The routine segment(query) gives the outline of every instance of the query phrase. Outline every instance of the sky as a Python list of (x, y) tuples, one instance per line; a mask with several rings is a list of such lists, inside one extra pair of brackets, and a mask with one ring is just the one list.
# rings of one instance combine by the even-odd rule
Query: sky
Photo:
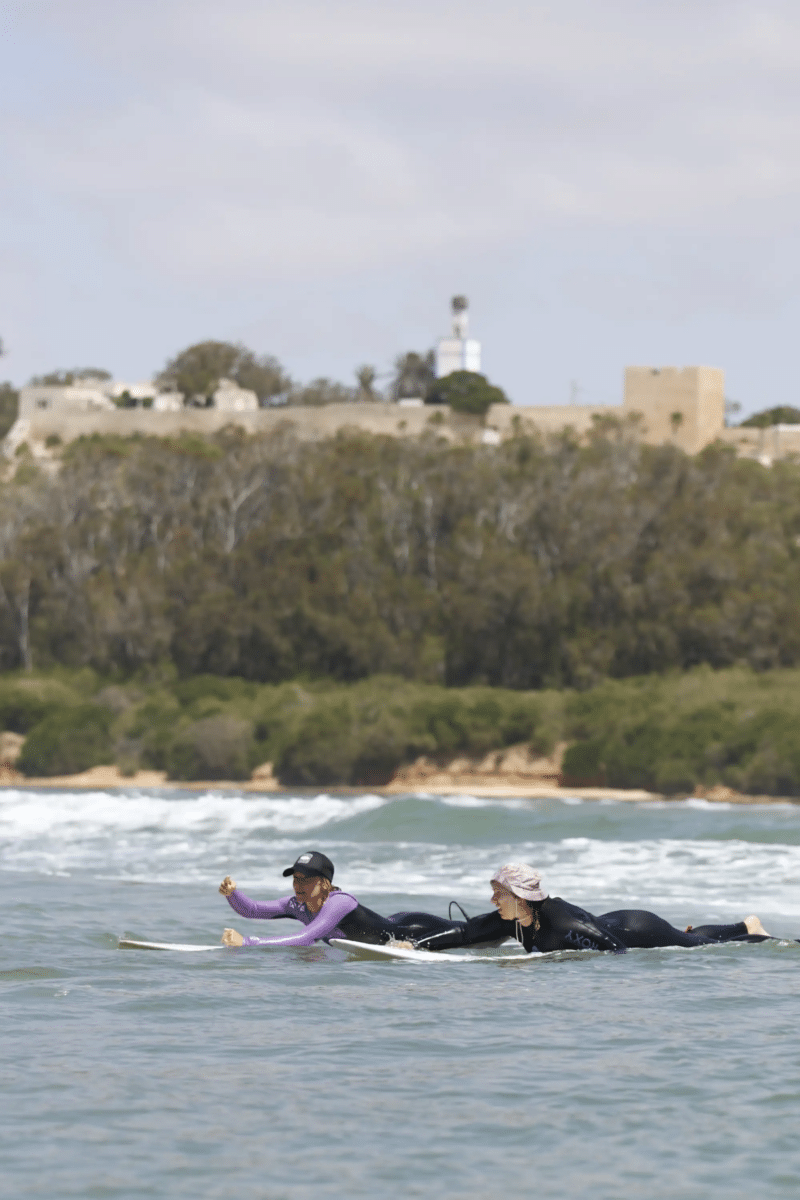
[(398, 352), (428, 349), (449, 330), (449, 297), (469, 296), (471, 333), (483, 343), (483, 371), (518, 404), (619, 403), (625, 365), (723, 367), (728, 396), (747, 413), (777, 404), (800, 404), (795, 355), (800, 307), (800, 4), (783, 0), (224, 0), (0, 0), (0, 335), (5, 347), (0, 376), (17, 384), (52, 369), (91, 365), (130, 381), (148, 378), (182, 347), (206, 338), (236, 341), (278, 357), (298, 382), (322, 375), (353, 383), (355, 367), (370, 362), (386, 379)]

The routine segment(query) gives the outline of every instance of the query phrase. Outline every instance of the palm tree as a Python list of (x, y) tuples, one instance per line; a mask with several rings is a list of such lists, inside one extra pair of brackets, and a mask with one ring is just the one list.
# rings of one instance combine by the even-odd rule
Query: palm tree
[(355, 370), (355, 375), (358, 385), (358, 390), (357, 399), (366, 402), (374, 402), (376, 398), (374, 387), (377, 374), (375, 366), (367, 364), (363, 364)]
[(395, 401), (405, 398), (419, 397), (425, 399), (435, 380), (435, 359), (434, 350), (425, 353), (407, 352), (397, 357), (395, 361), (395, 374), (392, 386), (392, 394)]

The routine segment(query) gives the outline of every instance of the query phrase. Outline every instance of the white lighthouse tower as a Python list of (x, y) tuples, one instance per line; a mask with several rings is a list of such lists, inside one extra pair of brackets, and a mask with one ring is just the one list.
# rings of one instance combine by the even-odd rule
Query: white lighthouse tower
[(439, 340), (436, 352), (436, 376), (439, 378), (461, 370), (480, 372), (481, 345), (477, 340), (468, 338), (468, 299), (462, 295), (456, 295), (451, 302), (452, 324), (451, 336)]

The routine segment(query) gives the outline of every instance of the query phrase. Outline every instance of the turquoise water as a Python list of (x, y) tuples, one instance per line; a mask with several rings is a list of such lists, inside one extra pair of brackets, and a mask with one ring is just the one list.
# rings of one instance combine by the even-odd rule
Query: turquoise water
[(800, 946), (787, 943), (633, 952), (624, 956), (574, 955), (436, 966), (352, 961), (330, 948), (178, 955), (117, 950), (118, 937), (214, 943), (225, 925), (246, 926), (215, 891), (226, 872), (255, 898), (283, 894), (279, 870), (305, 848), (321, 848), (335, 859), (339, 883), (382, 912), (417, 906), (444, 913), (453, 897), (474, 913), (488, 909), (488, 876), (503, 860), (522, 858), (541, 867), (550, 890), (595, 911), (646, 905), (679, 924), (737, 919), (753, 910), (780, 937), (800, 936), (800, 807), (712, 807), (699, 802), (647, 805), (325, 796), (269, 797), (31, 792), (0, 791), (0, 876), (8, 933), (0, 966), (4, 1032), (1, 1074), (6, 1111), (1, 1133), (4, 1191), (13, 1197), (170, 1197), (304, 1200), (309, 1197), (541, 1197), (547, 1200), (693, 1200), (796, 1196), (800, 1185), (800, 1053), (797, 1036)]

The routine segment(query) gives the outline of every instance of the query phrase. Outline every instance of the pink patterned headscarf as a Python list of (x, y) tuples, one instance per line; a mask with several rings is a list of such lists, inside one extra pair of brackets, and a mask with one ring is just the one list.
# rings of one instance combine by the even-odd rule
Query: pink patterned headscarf
[(542, 887), (541, 875), (533, 868), (526, 864), (506, 864), (498, 869), (492, 877), (491, 882), (501, 885), (520, 898), (532, 901), (540, 901), (546, 899), (548, 894)]

